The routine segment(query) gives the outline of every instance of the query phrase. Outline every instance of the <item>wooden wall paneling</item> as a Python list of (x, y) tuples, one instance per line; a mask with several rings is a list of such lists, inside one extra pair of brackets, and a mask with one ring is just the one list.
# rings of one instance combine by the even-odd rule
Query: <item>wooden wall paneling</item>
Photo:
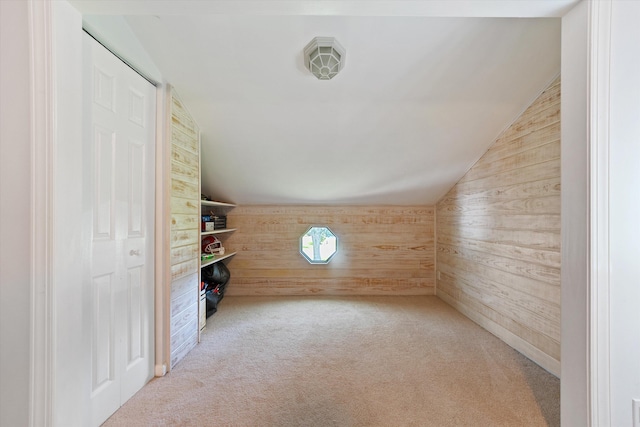
[(438, 244), (454, 246), (460, 248), (465, 248), (513, 259), (514, 257), (523, 262), (538, 263), (551, 267), (560, 268), (560, 254), (558, 251), (535, 248), (519, 247), (515, 247), (511, 245), (505, 245), (493, 242), (488, 242), (476, 241), (444, 235), (438, 235)]
[(291, 295), (331, 295), (335, 296), (372, 295), (434, 295), (434, 290), (426, 288), (422, 280), (397, 279), (392, 283), (384, 279), (368, 279), (345, 278), (327, 280), (307, 279), (290, 280), (273, 278), (263, 279), (232, 278), (232, 285), (227, 291), (229, 295), (252, 295), (256, 296)]
[(170, 261), (172, 265), (183, 263), (183, 262), (192, 260), (200, 255), (200, 249), (198, 245), (189, 245), (191, 246), (181, 247), (171, 249)]
[(171, 219), (170, 228), (170, 275), (171, 279), (170, 308), (170, 358), (172, 367), (194, 347), (198, 339), (198, 303), (200, 276), (199, 262), (200, 252), (199, 232), (200, 228), (200, 178), (199, 131), (197, 125), (172, 89), (171, 94), (171, 109), (170, 192)]
[(183, 163), (179, 161), (176, 161), (171, 163), (171, 172), (173, 176), (179, 176), (181, 180), (198, 185), (199, 183), (199, 168), (195, 168), (194, 166)]
[(172, 287), (171, 323), (171, 334), (174, 335), (183, 327), (187, 324), (189, 319), (193, 316), (193, 312), (196, 301), (193, 301), (192, 294), (192, 290), (194, 286), (197, 286), (197, 275), (191, 274), (173, 282)]
[(182, 147), (175, 145), (178, 141), (174, 141), (174, 145), (172, 147), (172, 166), (171, 171), (176, 178), (187, 182), (191, 182), (197, 185), (200, 181), (193, 176), (199, 174), (199, 167), (197, 162), (199, 161), (199, 154)]
[(197, 309), (192, 299), (191, 291), (173, 299), (171, 326), (172, 330), (172, 335), (178, 334), (183, 327), (192, 319), (194, 309)]
[(176, 331), (171, 336), (171, 342), (174, 349), (180, 346), (184, 342), (185, 338), (188, 340), (191, 338), (192, 333), (190, 329), (192, 326), (193, 316), (191, 310), (184, 310), (173, 317), (171, 324), (172, 331)]
[[(558, 341), (548, 338), (522, 323), (500, 314), (489, 306), (481, 304), (465, 293), (448, 291), (441, 294), (438, 287), (438, 296), (471, 319), (499, 337), (505, 342), (542, 366), (555, 366), (559, 353), (559, 345)], [(549, 348), (543, 352), (540, 348)]]
[(493, 271), (499, 270), (503, 272), (532, 279), (538, 282), (545, 282), (556, 287), (560, 287), (560, 281), (559, 276), (560, 268), (555, 267), (548, 265), (535, 263), (525, 260), (499, 255), (495, 253), (474, 250), (443, 244), (439, 244), (437, 248), (439, 254), (443, 259), (454, 260), (458, 260), (464, 264), (471, 263), (491, 269)]
[(560, 190), (560, 81), (559, 77), (538, 98), (495, 142), (484, 155), (436, 205), (436, 243), (437, 295), (478, 323), (553, 373), (559, 375), (560, 341)]
[(559, 122), (560, 110), (556, 108), (560, 103), (560, 79), (558, 78), (555, 82), (545, 89), (545, 92), (541, 94), (505, 132), (497, 138), (495, 148), (499, 148), (502, 144), (507, 143), (515, 138), (523, 136), (542, 129), (551, 124)]
[(196, 217), (192, 214), (172, 214), (171, 220), (172, 222), (172, 229), (181, 230), (186, 230), (184, 229), (191, 230), (200, 227), (200, 222), (198, 217)]
[(199, 196), (199, 187), (191, 183), (174, 178), (172, 178), (171, 185), (171, 190), (174, 197), (178, 197), (191, 200), (194, 200), (194, 196)]
[(184, 126), (181, 126), (180, 123), (173, 120), (171, 125), (173, 125), (171, 135), (172, 135), (172, 139), (176, 144), (178, 149), (177, 153), (181, 152), (182, 150), (186, 150), (197, 154), (199, 150), (198, 151), (197, 137), (198, 137), (196, 129), (188, 129)]
[[(174, 299), (178, 298), (185, 294), (189, 292), (193, 286), (197, 285), (196, 279), (192, 274), (187, 275), (172, 281), (171, 288), (171, 294)], [(176, 307), (172, 307), (173, 312), (177, 312)]]
[(460, 216), (444, 216), (440, 218), (440, 222), (443, 226), (455, 228), (458, 227), (487, 228), (497, 228), (527, 230), (537, 230), (542, 229), (556, 231), (560, 231), (560, 215), (554, 214), (543, 214), (533, 215), (529, 214), (511, 215), (479, 215), (459, 217)]
[[(231, 279), (227, 292), (231, 295), (300, 295), (315, 294), (338, 295), (430, 295), (435, 294), (434, 207), (416, 206), (239, 206), (228, 219), (229, 226), (238, 229), (225, 243), (226, 249), (239, 252), (234, 258)], [(338, 237), (339, 251), (327, 265), (311, 265), (299, 252), (299, 237), (312, 225), (327, 225)]]
[(197, 314), (194, 321), (193, 317), (189, 320), (188, 324), (183, 327), (178, 334), (172, 334), (171, 339), (171, 345), (172, 349), (171, 356), (171, 366), (174, 366), (196, 346), (198, 342), (198, 335), (191, 332), (194, 329), (198, 328)]
[[(509, 313), (518, 307), (513, 314), (514, 319), (528, 318), (542, 316), (538, 321), (542, 325), (544, 325), (546, 334), (553, 337), (559, 333), (559, 327), (555, 322), (559, 320), (559, 305), (550, 300), (556, 293), (552, 287), (548, 286), (539, 293), (542, 295), (532, 294), (530, 286), (523, 289), (514, 286), (513, 282), (506, 284), (496, 280), (492, 277), (488, 277), (488, 270), (466, 270), (462, 269), (461, 263), (446, 264), (439, 265), (442, 278), (442, 272), (457, 280), (453, 284), (463, 292), (470, 294), (477, 294), (475, 299), (484, 303), (492, 303), (497, 293), (502, 297), (500, 304), (496, 304), (493, 310), (503, 313)], [(509, 278), (509, 274), (503, 274), (503, 278)], [(461, 282), (467, 285), (460, 288)]]
[(483, 156), (487, 162), (491, 162), (497, 159), (501, 159), (527, 151), (540, 145), (548, 144), (559, 138), (560, 130), (560, 120), (537, 130), (536, 132), (520, 136), (507, 141), (497, 141)]
[(172, 248), (194, 244), (198, 244), (198, 230), (173, 230), (170, 234), (170, 240)]
[(189, 260), (171, 266), (171, 274), (172, 280), (176, 280), (183, 277), (197, 274), (199, 265), (197, 260)]
[(199, 215), (199, 200), (197, 201), (187, 199), (175, 198), (171, 198), (171, 214), (182, 214), (186, 213), (190, 214)]
[[(518, 213), (518, 211), (526, 213), (555, 213), (560, 205), (557, 201), (560, 194), (560, 178), (554, 176), (546, 179), (542, 178), (534, 181), (484, 189), (466, 193), (456, 186), (442, 199), (438, 203), (438, 209), (448, 208), (455, 210), (475, 210), (479, 209), (488, 213), (509, 212)], [(543, 203), (537, 202), (536, 205), (549, 205), (547, 211), (534, 211), (530, 209), (535, 208), (530, 201), (537, 201), (542, 198), (547, 198), (556, 204)]]
[(500, 186), (507, 182), (516, 184), (552, 178), (557, 177), (560, 171), (560, 164), (559, 157), (545, 162), (524, 167), (517, 169), (513, 169), (499, 172), (490, 176), (471, 181), (460, 181), (456, 185), (462, 194), (471, 194), (484, 189)]
[[(534, 296), (551, 304), (555, 304), (559, 293), (558, 286), (547, 283), (541, 284), (534, 279), (526, 278), (522, 278), (519, 275), (502, 271), (495, 271), (488, 267), (469, 262), (461, 261), (454, 259), (447, 259), (443, 256), (444, 260), (438, 262), (438, 268), (441, 273), (445, 272), (450, 276), (470, 281), (474, 276), (479, 282), (484, 280), (489, 282), (506, 292), (512, 291)], [(501, 294), (500, 297), (505, 296)]]

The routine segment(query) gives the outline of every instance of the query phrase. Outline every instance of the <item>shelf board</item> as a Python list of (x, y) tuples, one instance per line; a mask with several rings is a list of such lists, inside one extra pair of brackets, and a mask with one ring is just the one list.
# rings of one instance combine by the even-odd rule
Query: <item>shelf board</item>
[(233, 208), (237, 206), (235, 204), (220, 202), (214, 201), (202, 200), (201, 201), (200, 200), (201, 206), (222, 207), (223, 207)]
[(209, 265), (222, 261), (235, 255), (238, 252), (233, 252), (228, 254), (227, 254), (202, 262), (200, 268), (203, 268)]
[(201, 234), (203, 236), (217, 234), (228, 233), (238, 230), (235, 228), (229, 228), (225, 229), (222, 229), (210, 231), (202, 231)]

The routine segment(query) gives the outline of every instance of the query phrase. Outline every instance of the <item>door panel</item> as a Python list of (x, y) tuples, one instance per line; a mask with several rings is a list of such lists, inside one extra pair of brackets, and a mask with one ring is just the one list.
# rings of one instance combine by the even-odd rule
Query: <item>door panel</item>
[(115, 132), (100, 126), (95, 125), (93, 134), (94, 136), (94, 160), (95, 174), (94, 187), (93, 191), (95, 196), (93, 215), (94, 232), (93, 237), (94, 241), (99, 240), (106, 240), (113, 239), (115, 236), (113, 217), (113, 210), (115, 198), (115, 182), (114, 178), (115, 162)]
[(153, 240), (154, 219), (155, 88), (86, 34), (84, 41), (85, 77), (91, 81), (85, 94), (85, 125), (92, 129), (93, 140), (88, 142), (86, 149), (90, 151), (93, 162), (86, 166), (94, 169), (84, 175), (91, 178), (91, 204), (93, 223), (92, 264), (90, 269), (92, 302), (90, 320), (92, 335), (92, 426), (101, 424), (153, 376), (153, 308), (154, 291)]
[(131, 140), (129, 144), (129, 176), (128, 180), (129, 188), (129, 193), (128, 230), (127, 234), (129, 238), (138, 237), (143, 237), (144, 225), (144, 190), (143, 186), (144, 180), (144, 144), (135, 140)]
[(92, 309), (94, 314), (93, 349), (93, 383), (92, 392), (97, 393), (110, 386), (115, 379), (114, 351), (113, 310), (113, 273), (100, 276), (94, 277), (93, 282), (94, 296)]
[(144, 279), (141, 267), (129, 268), (127, 277), (128, 293), (127, 320), (128, 342), (127, 369), (131, 368), (133, 364), (144, 358), (144, 323), (143, 319), (144, 315), (143, 286)]
[(114, 296), (116, 278), (114, 273), (109, 273), (102, 275), (94, 276), (92, 281), (93, 303), (91, 308), (93, 316), (92, 323), (92, 378), (91, 401), (100, 404), (92, 406), (91, 417), (92, 415), (91, 425), (98, 425), (119, 408), (119, 384), (119, 380), (116, 351), (116, 333), (115, 329)]

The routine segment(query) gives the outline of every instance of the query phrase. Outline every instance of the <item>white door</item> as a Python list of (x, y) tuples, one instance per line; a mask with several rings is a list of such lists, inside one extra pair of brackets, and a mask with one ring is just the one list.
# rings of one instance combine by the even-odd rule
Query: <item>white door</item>
[(83, 42), (84, 90), (85, 182), (86, 207), (92, 216), (92, 261), (87, 283), (91, 288), (91, 306), (87, 308), (85, 318), (91, 329), (91, 408), (92, 425), (99, 425), (152, 378), (154, 361), (153, 337), (154, 259), (153, 253), (154, 217), (155, 87), (140, 76), (85, 33)]

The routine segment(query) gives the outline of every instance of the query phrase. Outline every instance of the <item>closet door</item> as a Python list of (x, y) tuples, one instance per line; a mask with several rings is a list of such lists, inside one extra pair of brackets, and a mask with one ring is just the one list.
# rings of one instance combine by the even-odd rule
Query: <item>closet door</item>
[(91, 302), (83, 317), (91, 330), (91, 348), (86, 350), (91, 356), (91, 425), (100, 425), (153, 376), (154, 276), (154, 217), (155, 87), (145, 80), (85, 33), (84, 44), (84, 118), (86, 159), (91, 159), (85, 163), (85, 205), (93, 220), (91, 243), (92, 260), (86, 286), (90, 286)]

